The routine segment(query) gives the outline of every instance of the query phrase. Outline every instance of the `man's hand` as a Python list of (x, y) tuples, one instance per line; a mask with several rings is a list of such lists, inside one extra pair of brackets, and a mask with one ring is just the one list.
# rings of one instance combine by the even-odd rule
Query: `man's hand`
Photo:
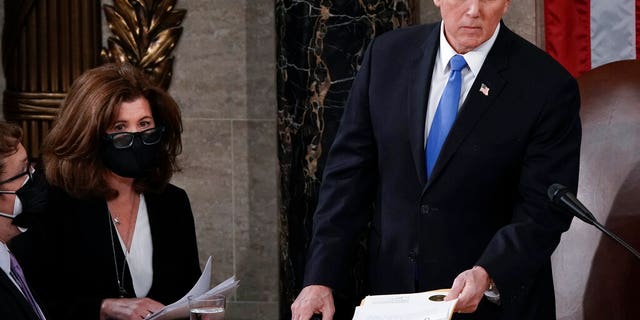
[(482, 298), (490, 283), (490, 278), (484, 267), (476, 266), (471, 269), (464, 271), (455, 278), (451, 289), (444, 300), (459, 299), (456, 305), (455, 312), (466, 313), (470, 313), (475, 312)]
[(291, 307), (292, 313), (292, 320), (307, 320), (311, 318), (313, 314), (322, 313), (322, 320), (332, 320), (335, 310), (331, 288), (320, 285), (310, 285), (302, 289), (302, 290), (294, 302)]

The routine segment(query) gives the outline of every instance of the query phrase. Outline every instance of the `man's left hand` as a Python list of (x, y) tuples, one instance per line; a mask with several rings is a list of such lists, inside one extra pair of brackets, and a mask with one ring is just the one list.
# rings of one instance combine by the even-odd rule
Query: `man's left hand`
[(457, 303), (454, 312), (469, 313), (475, 312), (482, 298), (490, 283), (490, 278), (487, 272), (483, 267), (476, 266), (471, 269), (464, 271), (455, 278), (451, 289), (444, 300), (459, 299)]

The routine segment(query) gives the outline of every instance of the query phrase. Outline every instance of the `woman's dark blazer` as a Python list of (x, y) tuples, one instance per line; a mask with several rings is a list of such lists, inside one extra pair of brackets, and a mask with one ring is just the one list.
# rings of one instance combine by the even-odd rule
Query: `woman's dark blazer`
[[(115, 267), (121, 276), (124, 256), (109, 214), (105, 200), (81, 200), (73, 198), (60, 190), (54, 188), (50, 193), (49, 210), (23, 235), (13, 241), (12, 250), (18, 257), (33, 288), (37, 292), (49, 314), (48, 319), (98, 319), (102, 299), (119, 297)], [(184, 190), (169, 184), (161, 193), (144, 193), (147, 207), (153, 247), (153, 283), (147, 296), (164, 304), (169, 304), (183, 297), (195, 283), (200, 275), (200, 270), (194, 222), (189, 200)], [(128, 297), (135, 297), (129, 270), (125, 268), (124, 283)], [(113, 244), (111, 239), (110, 227), (114, 233)], [(114, 247), (117, 261), (114, 265)]]

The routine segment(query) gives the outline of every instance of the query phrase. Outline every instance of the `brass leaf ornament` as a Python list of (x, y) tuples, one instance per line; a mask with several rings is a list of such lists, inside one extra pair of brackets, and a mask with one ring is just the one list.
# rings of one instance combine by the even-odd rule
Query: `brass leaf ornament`
[(180, 38), (183, 29), (181, 25), (187, 10), (175, 8), (177, 0), (114, 0), (112, 5), (104, 5), (103, 7), (108, 26), (112, 34), (107, 40), (107, 48), (101, 49), (101, 57), (103, 62), (128, 62), (142, 69), (153, 82), (166, 90), (169, 86), (171, 81), (174, 57), (172, 52)]

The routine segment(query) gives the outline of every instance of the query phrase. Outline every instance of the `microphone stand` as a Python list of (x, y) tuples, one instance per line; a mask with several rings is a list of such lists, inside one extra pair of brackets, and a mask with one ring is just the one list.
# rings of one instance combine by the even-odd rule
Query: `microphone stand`
[(603, 225), (598, 222), (597, 220), (593, 219), (594, 220), (590, 223), (612, 239), (619, 243), (621, 245), (634, 255), (634, 256), (640, 260), (640, 253), (634, 249), (634, 248), (619, 237), (615, 234), (606, 229)]
[(640, 260), (640, 253), (614, 233), (606, 229), (595, 217), (565, 186), (556, 183), (550, 186), (547, 193), (549, 198), (554, 204), (563, 205), (576, 217), (589, 224), (593, 225), (606, 235), (621, 245), (631, 253), (638, 259)]

